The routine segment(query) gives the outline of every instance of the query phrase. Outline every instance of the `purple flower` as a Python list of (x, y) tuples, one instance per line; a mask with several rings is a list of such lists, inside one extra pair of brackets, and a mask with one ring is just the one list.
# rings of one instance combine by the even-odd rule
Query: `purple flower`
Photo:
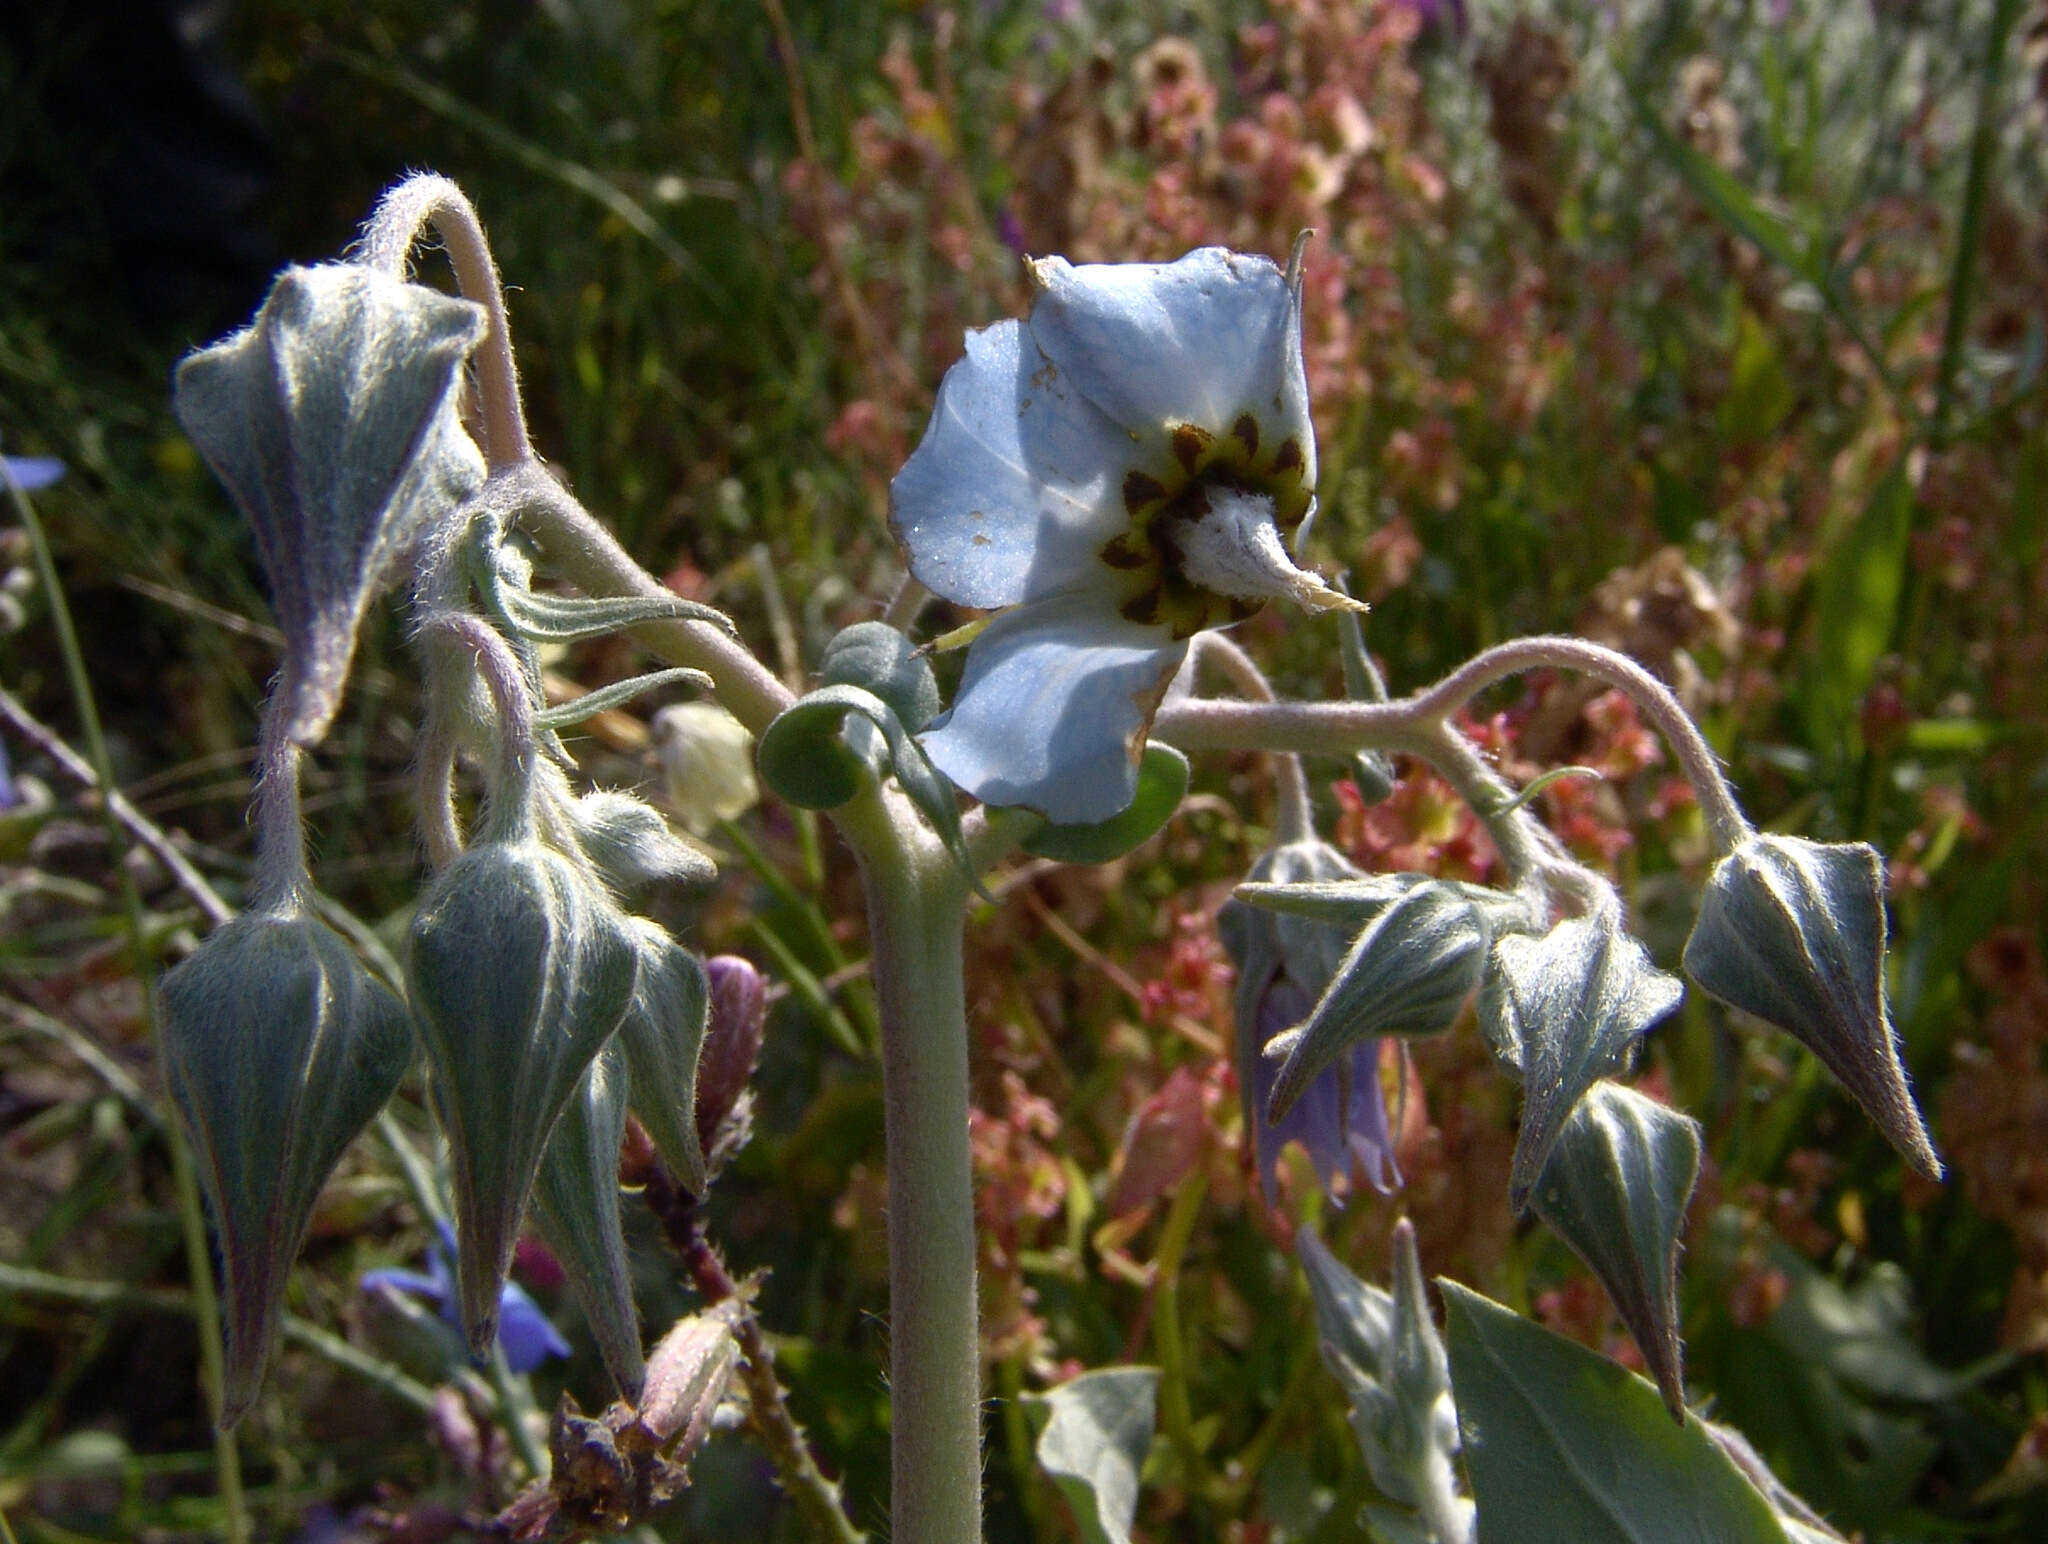
[[(1275, 1168), (1289, 1142), (1298, 1142), (1307, 1154), (1327, 1195), (1336, 1203), (1356, 1175), (1384, 1195), (1401, 1186), (1378, 1069), (1379, 1039), (1364, 1039), (1313, 1080), (1278, 1122), (1266, 1117), (1283, 1062), (1264, 1053), (1273, 1038), (1306, 1021), (1349, 947), (1351, 934), (1342, 926), (1272, 911), (1233, 900), (1218, 915), (1219, 934), (1239, 972), (1234, 1007), (1237, 1030), (1236, 1059), (1244, 1116), (1263, 1193), (1270, 1205), (1276, 1198)], [(1284, 884), (1357, 878), (1359, 872), (1335, 849), (1317, 840), (1284, 844), (1261, 856), (1248, 877), (1253, 881)]]
[[(1257, 1055), (1246, 1102), (1251, 1117), (1257, 1170), (1269, 1206), (1276, 1198), (1275, 1168), (1289, 1142), (1300, 1142), (1327, 1194), (1338, 1201), (1340, 1181), (1348, 1183), (1355, 1173), (1383, 1195), (1401, 1186), (1378, 1069), (1379, 1039), (1363, 1040), (1314, 1082), (1278, 1122), (1269, 1124), (1265, 1113), (1282, 1064), (1279, 1059)], [(1283, 974), (1269, 984), (1256, 1015), (1256, 1034), (1261, 1047), (1277, 1035), (1305, 1021), (1314, 1005), (1310, 997)]]
[[(550, 1357), (567, 1357), (572, 1347), (522, 1287), (508, 1281), (502, 1287), (499, 1309), (498, 1343), (510, 1368), (517, 1373), (529, 1373)], [(454, 1266), (455, 1238), (446, 1223), (440, 1224), (438, 1241), (428, 1247), (426, 1274), (397, 1268), (376, 1269), (362, 1274), (358, 1287), (365, 1292), (388, 1291), (409, 1293), (431, 1304), (443, 1320), (460, 1334)]]

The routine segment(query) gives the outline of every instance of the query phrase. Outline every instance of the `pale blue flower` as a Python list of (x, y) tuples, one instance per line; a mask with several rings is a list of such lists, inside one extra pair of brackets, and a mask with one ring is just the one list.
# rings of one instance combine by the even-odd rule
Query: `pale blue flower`
[(1278, 596), (1318, 609), (1348, 603), (1316, 577), (1295, 567), (1285, 544), (1313, 514), (1316, 458), (1300, 344), (1299, 286), (1268, 259), (1205, 247), (1171, 264), (1072, 266), (1057, 257), (1030, 264), (1039, 293), (1030, 317), (968, 333), (965, 357), (946, 374), (927, 434), (892, 486), (892, 525), (916, 578), (941, 598), (999, 612), (974, 641), (955, 703), (924, 737), (932, 761), (961, 787), (990, 804), (1028, 806), (1063, 824), (1102, 821), (1128, 805), (1149, 723), (1195, 632), (1235, 623)]

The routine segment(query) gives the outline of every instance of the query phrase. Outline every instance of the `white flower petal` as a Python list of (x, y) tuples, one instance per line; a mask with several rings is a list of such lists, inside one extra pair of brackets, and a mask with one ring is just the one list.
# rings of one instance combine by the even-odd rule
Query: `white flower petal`
[(1151, 719), (1187, 648), (1162, 627), (1143, 627), (1125, 620), (1100, 592), (1083, 591), (1043, 599), (997, 617), (973, 644), (953, 708), (922, 739), (931, 760), (959, 786), (991, 805), (1025, 805), (1062, 824), (1094, 823), (1120, 813), (1134, 797), (1137, 763)]
[(1305, 457), (1308, 487), (1314, 484), (1314, 446), (1301, 348), (1298, 299), (1271, 260), (1212, 247), (1193, 251), (1172, 264), (1072, 265), (1057, 257), (1036, 261), (1031, 271), (1043, 290), (1030, 316), (1029, 329), (1043, 352), (1078, 390), (1118, 423), (1139, 434), (1156, 434), (1163, 424), (1186, 422), (1217, 434), (1229, 433), (1239, 416), (1250, 412), (1264, 437), (1297, 439)]
[(1121, 491), (1130, 468), (1160, 455), (1160, 446), (1141, 457), (1130, 437), (1048, 366), (1019, 322), (1010, 321), (966, 334), (966, 356), (946, 373), (925, 438), (891, 485), (891, 525), (918, 580), (937, 595), (961, 604), (989, 608), (1011, 605), (1101, 578), (1099, 549), (1129, 526)]

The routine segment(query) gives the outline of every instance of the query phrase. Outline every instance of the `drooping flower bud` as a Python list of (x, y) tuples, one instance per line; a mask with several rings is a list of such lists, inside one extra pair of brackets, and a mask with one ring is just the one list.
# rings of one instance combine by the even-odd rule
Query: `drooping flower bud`
[(677, 1322), (657, 1345), (649, 1360), (636, 1420), (621, 1435), (622, 1446), (647, 1446), (679, 1464), (686, 1463), (709, 1434), (712, 1417), (730, 1386), (739, 1366), (739, 1347), (733, 1332), (733, 1319), (741, 1310), (736, 1300), (728, 1300)]
[(665, 805), (688, 830), (699, 835), (711, 831), (720, 820), (735, 818), (758, 803), (760, 795), (752, 758), (752, 737), (738, 720), (715, 703), (693, 702), (662, 708), (651, 721), (656, 756), (662, 771)]
[(338, 707), (364, 608), (426, 526), (462, 505), (484, 482), (483, 457), (459, 421), (456, 386), (463, 361), (487, 330), (483, 308), (361, 265), (287, 267), (249, 327), (188, 358), (178, 368), (174, 396), (178, 419), (252, 525), (287, 646), (283, 690), (286, 738), (305, 746), (319, 742)]
[(1789, 1033), (1814, 1051), (1916, 1171), (1938, 1181), (1943, 1171), (1908, 1085), (1886, 999), (1884, 959), (1887, 932), (1882, 857), (1868, 844), (1824, 844), (1794, 837), (1757, 832), (1719, 862), (1710, 876), (1697, 921), (1684, 951), (1684, 968), (1708, 993)]
[(737, 955), (712, 956), (706, 966), (710, 987), (709, 1019), (696, 1084), (696, 1121), (699, 1138), (713, 1172), (745, 1142), (748, 1126), (747, 1086), (759, 1057), (765, 1030), (767, 1008), (765, 983), (751, 962)]
[(1623, 1085), (1604, 1080), (1594, 1084), (1564, 1124), (1531, 1195), (1535, 1211), (1594, 1270), (1636, 1342), (1673, 1416), (1683, 1421), (1683, 1356), (1677, 1298), (1677, 1265), (1685, 1214), (1698, 1178), (1702, 1147), (1698, 1123)]
[(413, 920), (407, 975), (416, 1024), (433, 1070), (435, 1097), (449, 1146), (459, 1226), (458, 1281), (463, 1325), (477, 1354), (486, 1353), (494, 1335), (499, 1293), (548, 1135), (593, 1058), (619, 1026), (633, 994), (638, 954), (624, 917), (601, 887), (570, 860), (533, 842), (480, 842), (439, 874)]
[(413, 1048), (405, 1007), (364, 969), (340, 935), (315, 917), (290, 908), (241, 916), (225, 924), (163, 981), (162, 1004), (168, 1079), (220, 1237), (227, 1295), (226, 1376), (222, 1420), (231, 1426), (256, 1398), (278, 1326), (289, 1268), (306, 1232), (320, 1189), (346, 1147), (389, 1098), (406, 1070)]

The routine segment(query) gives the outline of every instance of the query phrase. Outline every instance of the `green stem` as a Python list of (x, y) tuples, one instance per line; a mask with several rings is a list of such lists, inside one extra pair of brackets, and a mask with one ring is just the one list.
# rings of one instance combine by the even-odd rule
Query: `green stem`
[[(224, 1384), (224, 1350), (204, 1215), (189, 1149), (177, 1121), (165, 1125), (201, 1355), (202, 1389), (213, 1423), (215, 1467), (228, 1544), (243, 1544), (252, 1533), (243, 1495), (238, 1451), (232, 1432), (220, 1428)], [(102, 790), (116, 789), (111, 759), (76, 632), (44, 527), (24, 491), (2, 464), (0, 471), (32, 550), (39, 582), (47, 601), (89, 759)], [(141, 901), (132, 872), (120, 860), (128, 841), (110, 799), (102, 799), (102, 809), (108, 831), (109, 849), (120, 883), (137, 980), (143, 987), (143, 1010), (157, 1066), (168, 1065), (151, 983), (153, 965), (146, 943)]]
[(892, 1432), (891, 1535), (905, 1544), (972, 1544), (980, 1538), (981, 1496), (980, 1394), (975, 1225), (969, 1133), (969, 1063), (963, 975), (963, 939), (966, 887), (952, 859), (905, 803), (873, 790), (839, 812), (839, 823), (860, 857), (882, 1034), (889, 1218)]
[(1161, 1369), (1161, 1414), (1166, 1433), (1182, 1465), (1184, 1486), (1191, 1495), (1208, 1495), (1212, 1482), (1205, 1459), (1194, 1436), (1185, 1344), (1179, 1310), (1179, 1275), (1189, 1239), (1206, 1196), (1207, 1177), (1197, 1171), (1180, 1184), (1164, 1225), (1154, 1266), (1153, 1340)]

